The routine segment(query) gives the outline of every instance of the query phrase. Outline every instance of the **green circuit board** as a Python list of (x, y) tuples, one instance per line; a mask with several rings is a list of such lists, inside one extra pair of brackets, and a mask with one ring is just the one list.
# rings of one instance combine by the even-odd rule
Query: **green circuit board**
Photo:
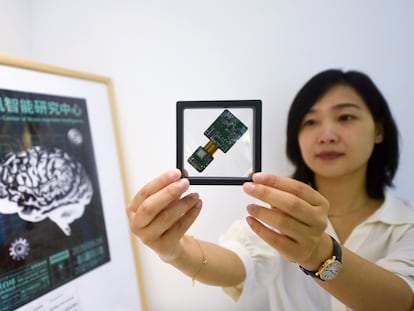
[(242, 122), (227, 109), (225, 109), (213, 123), (209, 127), (203, 134), (209, 138), (209, 142), (203, 147), (199, 146), (187, 160), (198, 172), (202, 172), (214, 159), (213, 154), (218, 148), (225, 153), (237, 142), (248, 129)]
[(204, 133), (209, 139), (212, 142), (221, 150), (225, 153), (234, 145), (247, 130), (247, 126), (244, 125), (237, 117), (232, 114), (229, 110), (225, 109), (220, 115), (210, 126)]

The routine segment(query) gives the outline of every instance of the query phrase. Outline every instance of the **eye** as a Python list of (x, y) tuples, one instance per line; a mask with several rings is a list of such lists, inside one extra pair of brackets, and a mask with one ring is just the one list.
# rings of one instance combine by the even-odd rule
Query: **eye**
[(339, 119), (341, 121), (350, 121), (355, 119), (357, 118), (353, 115), (349, 114), (344, 114), (340, 116)]
[(302, 123), (302, 127), (307, 127), (315, 125), (317, 123), (315, 119), (305, 119)]

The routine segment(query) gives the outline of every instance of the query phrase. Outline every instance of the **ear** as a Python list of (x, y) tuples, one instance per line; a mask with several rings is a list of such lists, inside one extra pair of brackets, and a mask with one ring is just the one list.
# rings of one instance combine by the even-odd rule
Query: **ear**
[(376, 124), (375, 135), (375, 143), (378, 144), (382, 143), (384, 139), (384, 131), (383, 124), (381, 122), (377, 122)]

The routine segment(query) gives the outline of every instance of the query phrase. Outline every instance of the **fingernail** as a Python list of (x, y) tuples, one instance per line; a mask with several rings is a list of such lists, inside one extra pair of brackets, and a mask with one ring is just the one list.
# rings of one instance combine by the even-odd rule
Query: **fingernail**
[(194, 208), (199, 209), (202, 207), (202, 201), (200, 200), (195, 204)]
[(182, 189), (186, 189), (189, 185), (189, 183), (188, 179), (180, 179), (180, 180), (176, 182), (177, 186)]
[(253, 191), (255, 187), (255, 185), (253, 183), (249, 182), (243, 184), (243, 189), (248, 193), (254, 192)]
[(169, 171), (168, 174), (170, 178), (174, 180), (179, 178), (180, 176), (181, 178), (181, 172), (177, 169), (176, 169)]
[(199, 194), (197, 193), (192, 193), (188, 194), (189, 198), (190, 196), (191, 198), (196, 200), (199, 199)]
[(251, 226), (252, 226), (254, 222), (252, 218), (250, 217), (246, 217), (246, 221), (250, 227)]
[(259, 173), (255, 173), (252, 178), (255, 182), (261, 183), (264, 179), (264, 174), (260, 172)]

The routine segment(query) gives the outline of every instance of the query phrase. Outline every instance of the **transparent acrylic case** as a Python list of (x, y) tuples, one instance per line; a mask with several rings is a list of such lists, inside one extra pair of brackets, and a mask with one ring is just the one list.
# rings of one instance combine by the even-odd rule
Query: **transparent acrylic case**
[(177, 101), (177, 166), (182, 172), (183, 176), (188, 178), (193, 185), (238, 185), (250, 180), (253, 173), (261, 170), (261, 128), (262, 104), (260, 100), (217, 100), (213, 101)]

